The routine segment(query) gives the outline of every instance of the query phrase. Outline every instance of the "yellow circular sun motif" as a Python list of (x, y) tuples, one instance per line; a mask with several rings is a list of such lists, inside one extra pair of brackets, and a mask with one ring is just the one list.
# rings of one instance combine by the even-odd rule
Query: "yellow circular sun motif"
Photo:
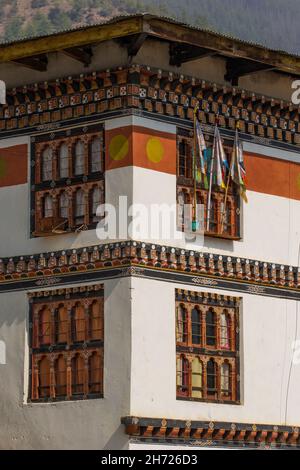
[(6, 165), (4, 160), (0, 159), (0, 178), (5, 176), (6, 172)]
[(151, 162), (155, 163), (159, 163), (162, 159), (164, 155), (164, 147), (160, 139), (155, 137), (153, 137), (148, 140), (146, 148), (147, 157)]
[(113, 160), (118, 161), (123, 160), (127, 155), (129, 150), (129, 146), (128, 139), (123, 135), (120, 134), (113, 137), (109, 145), (109, 152), (110, 156)]

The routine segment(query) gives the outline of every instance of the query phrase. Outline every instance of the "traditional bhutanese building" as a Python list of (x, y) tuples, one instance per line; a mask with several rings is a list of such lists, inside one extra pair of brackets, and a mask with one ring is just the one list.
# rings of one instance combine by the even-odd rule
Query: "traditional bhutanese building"
[[(300, 447), (300, 367), (297, 361), (300, 285), (299, 254), (300, 244), (300, 126), (298, 105), (291, 103), (292, 84), (300, 75), (300, 58), (148, 14), (113, 19), (107, 23), (0, 45), (0, 77), (7, 85), (7, 103), (0, 106), (0, 338), (4, 365), (0, 365), (0, 447), (12, 449), (104, 449)], [(224, 190), (212, 185), (210, 225), (202, 243), (197, 235), (194, 240), (120, 237), (100, 241), (96, 234), (98, 205), (105, 202), (119, 208), (119, 196), (127, 196), (129, 206), (191, 202), (195, 195), (207, 215), (208, 188), (193, 181), (194, 111), (199, 104), (196, 116), (202, 127), (207, 147), (212, 147), (216, 116), (227, 159), (231, 158), (236, 126), (243, 144), (248, 204), (240, 196), (237, 185), (230, 185), (224, 221)], [(178, 233), (182, 234), (182, 223), (178, 220)]]

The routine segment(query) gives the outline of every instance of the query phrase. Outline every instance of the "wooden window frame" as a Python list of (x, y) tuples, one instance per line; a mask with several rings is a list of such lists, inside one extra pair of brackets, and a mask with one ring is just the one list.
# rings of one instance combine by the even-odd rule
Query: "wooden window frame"
[[(229, 219), (223, 226), (222, 232), (222, 214), (225, 195), (225, 191), (213, 185), (212, 190), (212, 200), (215, 205), (215, 217), (214, 221), (211, 220), (209, 231), (204, 230), (204, 235), (212, 237), (233, 240), (241, 240), (241, 232), (240, 228), (241, 222), (241, 202), (239, 193), (235, 184), (231, 183), (229, 187), (227, 203), (227, 212)], [(182, 129), (177, 129), (177, 205), (179, 193), (185, 193), (185, 199), (191, 204), (194, 197), (194, 183), (192, 175), (192, 162), (193, 132)], [(208, 189), (204, 188), (203, 183), (196, 183), (196, 196), (204, 205), (204, 221), (207, 222), (207, 213)], [(225, 141), (224, 148), (230, 163), (233, 143), (230, 141)], [(181, 151), (182, 147), (186, 149), (186, 158), (189, 164), (184, 166), (182, 163), (184, 157)], [(184, 231), (184, 225), (178, 220), (177, 226), (179, 231)], [(213, 145), (212, 139), (209, 136), (207, 142), (208, 147)], [(185, 169), (185, 174), (181, 174), (183, 166)]]
[[(176, 289), (175, 296), (176, 310), (176, 320), (179, 306), (184, 307), (186, 311), (187, 325), (187, 340), (185, 343), (178, 341), (178, 322), (176, 321), (176, 393), (177, 400), (183, 400), (230, 404), (240, 404), (240, 364), (239, 360), (240, 352), (239, 332), (240, 314), (240, 298), (201, 292), (191, 292), (179, 289)], [(193, 394), (192, 380), (193, 376), (192, 363), (195, 358), (199, 359), (202, 365), (202, 398), (196, 398)], [(206, 314), (211, 309), (214, 311), (216, 320), (216, 343), (214, 347), (206, 342)], [(188, 361), (188, 369), (187, 386), (188, 390), (183, 393), (178, 387), (178, 377), (177, 362), (179, 358), (183, 358)], [(195, 307), (201, 312), (201, 344), (193, 345), (192, 324), (192, 312)], [(229, 347), (222, 346), (222, 337), (221, 332), (222, 326), (219, 320), (223, 312), (230, 318), (229, 325)], [(207, 363), (214, 360), (216, 371), (216, 390), (209, 393), (208, 386), (208, 378)], [(221, 390), (222, 381), (221, 372), (223, 363), (229, 364), (229, 392), (227, 393)]]
[[(104, 130), (102, 125), (97, 124), (81, 128), (75, 128), (41, 135), (33, 137), (31, 143), (31, 233), (32, 237), (50, 236), (82, 230), (95, 229), (99, 220), (92, 213), (90, 202), (95, 185), (99, 190), (102, 202), (105, 202), (105, 161)], [(43, 181), (42, 175), (43, 169), (43, 151), (48, 147), (52, 150), (52, 180)], [(92, 171), (92, 163), (91, 144), (96, 139), (100, 139), (100, 148), (99, 159), (101, 171)], [(76, 221), (74, 200), (76, 193), (80, 188), (84, 194), (84, 216)], [(75, 175), (76, 147), (77, 142), (82, 142), (84, 154), (83, 171), (81, 175)], [(60, 153), (62, 145), (66, 145), (68, 150), (68, 176), (60, 177)], [(68, 196), (68, 206), (67, 217), (61, 217), (60, 210), (60, 194), (65, 190)], [(53, 213), (51, 217), (45, 217), (44, 210), (44, 197), (48, 193), (52, 198)]]
[[(77, 292), (69, 293), (67, 289), (61, 289), (53, 294), (49, 293), (36, 293), (30, 300), (30, 316), (29, 320), (30, 328), (29, 333), (30, 371), (29, 402), (46, 402), (72, 400), (96, 398), (103, 398), (104, 336), (104, 296), (103, 285), (97, 285), (81, 294), (78, 287)], [(79, 304), (84, 310), (84, 327), (81, 341), (74, 341), (72, 337), (71, 324), (72, 309)], [(80, 392), (74, 390), (72, 368), (73, 359), (78, 356), (85, 367), (80, 373), (83, 378), (82, 388)], [(40, 337), (41, 326), (40, 321), (40, 315), (46, 307), (50, 313), (50, 324), (47, 328), (47, 336), (50, 340), (41, 344)], [(46, 396), (41, 396), (40, 381), (40, 363), (44, 360), (49, 362), (49, 370), (48, 379), (43, 381), (48, 385), (43, 387), (46, 391)], [(67, 325), (64, 325), (65, 337), (63, 341), (59, 341), (59, 310), (62, 306), (66, 311)], [(57, 393), (57, 384), (56, 379), (62, 369), (58, 369), (58, 361), (62, 356), (65, 362), (63, 371), (65, 375), (59, 379), (59, 383), (64, 383), (65, 394)], [(100, 364), (96, 374), (89, 369), (91, 362), (89, 358), (95, 354), (96, 358), (95, 363)], [(98, 314), (94, 323), (91, 322), (93, 311), (95, 305), (97, 305)], [(92, 383), (93, 390), (90, 385), (90, 378), (93, 373), (98, 379), (97, 383)], [(97, 327), (97, 332), (91, 330), (91, 324)]]

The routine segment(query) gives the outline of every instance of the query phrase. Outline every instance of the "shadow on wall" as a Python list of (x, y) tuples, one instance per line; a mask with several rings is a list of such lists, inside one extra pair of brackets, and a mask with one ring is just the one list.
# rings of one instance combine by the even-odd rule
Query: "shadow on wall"
[(105, 445), (102, 450), (128, 450), (128, 445), (129, 439), (128, 437), (125, 433), (125, 426), (120, 424), (120, 425), (111, 436)]
[(231, 252), (234, 252), (234, 244), (232, 240), (226, 240), (215, 238), (205, 236), (204, 239), (204, 248), (207, 249), (213, 249)]

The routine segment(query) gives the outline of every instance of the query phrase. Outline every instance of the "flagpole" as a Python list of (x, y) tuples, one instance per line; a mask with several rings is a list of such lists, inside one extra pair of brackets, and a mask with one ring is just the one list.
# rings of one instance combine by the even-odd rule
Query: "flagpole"
[(194, 191), (193, 196), (193, 208), (192, 227), (192, 231), (196, 233), (197, 225), (197, 218), (196, 209), (197, 205), (196, 184), (196, 154), (196, 146), (197, 148), (196, 139), (197, 139), (196, 132), (196, 126), (197, 112), (199, 108), (199, 104), (198, 102), (194, 109), (194, 124), (193, 155), (193, 176), (194, 180), (193, 182), (194, 186), (193, 191)]
[[(225, 194), (223, 212), (222, 210), (221, 227), (221, 234), (223, 233), (225, 220), (227, 203), (228, 199), (228, 194), (230, 182), (231, 174), (231, 172), (234, 162), (235, 155), (233, 154), (231, 163), (228, 175), (227, 181)], [(235, 134), (234, 147), (234, 152), (236, 152), (236, 136)], [(236, 133), (239, 126), (238, 121), (236, 124)]]
[(214, 139), (212, 155), (211, 161), (210, 172), (210, 178), (209, 189), (207, 207), (207, 232), (209, 232), (210, 226), (211, 205), (212, 187), (213, 168), (214, 166), (216, 139), (216, 131), (218, 124), (218, 114), (216, 117), (216, 122)]

